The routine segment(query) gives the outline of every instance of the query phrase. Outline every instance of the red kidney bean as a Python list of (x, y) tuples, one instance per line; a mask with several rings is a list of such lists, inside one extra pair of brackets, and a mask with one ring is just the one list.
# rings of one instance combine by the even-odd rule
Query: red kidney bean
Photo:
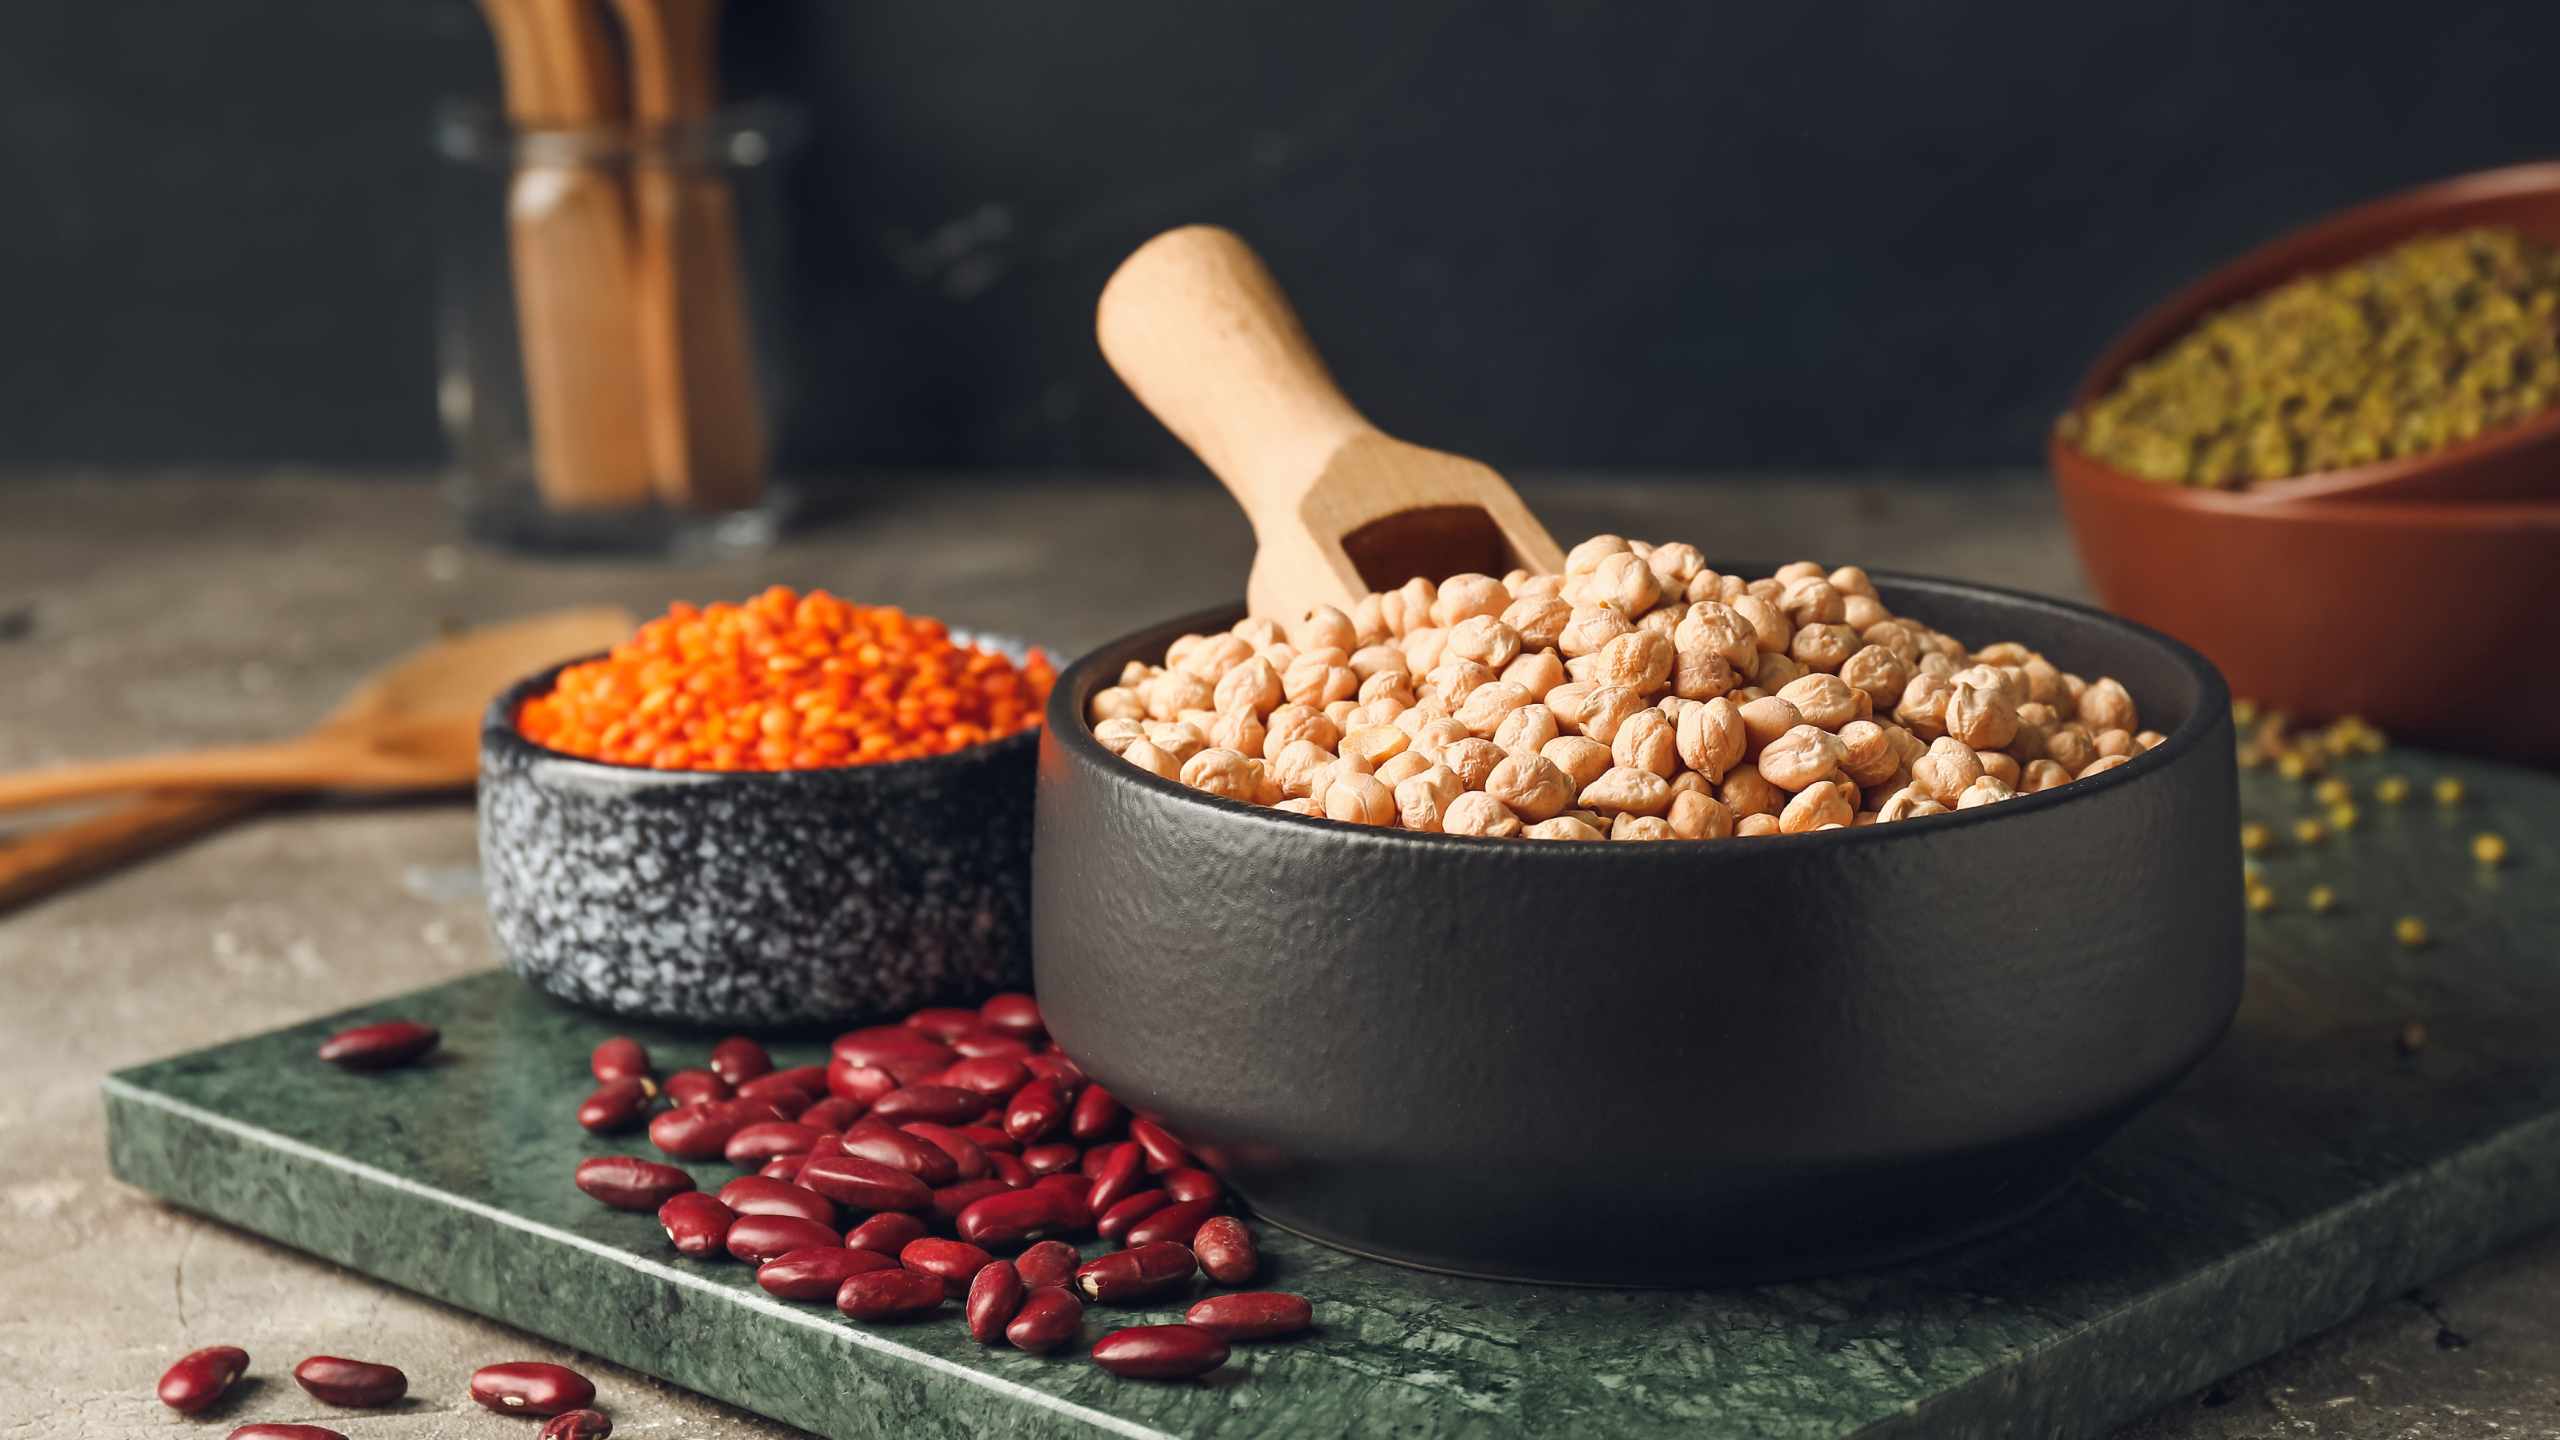
[(1062, 1093), (1075, 1091), (1087, 1083), (1088, 1077), (1072, 1059), (1061, 1052), (1048, 1051), (1026, 1057), (1023, 1062), (1036, 1079), (1045, 1079), (1058, 1086)]
[(944, 1151), (954, 1163), (957, 1179), (964, 1181), (982, 1178), (990, 1173), (989, 1157), (983, 1149), (953, 1128), (933, 1122), (917, 1121), (900, 1126), (903, 1131)]
[(538, 1362), (513, 1362), (484, 1366), (472, 1375), (469, 1390), (474, 1401), (502, 1413), (539, 1416), (550, 1416), (588, 1406), (595, 1397), (595, 1386), (586, 1377), (564, 1366)]
[(354, 1027), (331, 1036), (317, 1049), (318, 1058), (351, 1070), (382, 1070), (411, 1064), (435, 1048), (441, 1036), (436, 1027), (415, 1022), (394, 1020)]
[(964, 1317), (971, 1337), (982, 1344), (993, 1344), (1003, 1337), (1005, 1329), (1019, 1312), (1027, 1290), (1018, 1272), (1010, 1264), (994, 1263), (982, 1267), (974, 1276), (964, 1302)]
[(1099, 1213), (1107, 1213), (1123, 1199), (1145, 1187), (1145, 1153), (1135, 1142), (1123, 1142), (1114, 1147), (1093, 1179), (1087, 1202)]
[(909, 1083), (917, 1077), (946, 1067), (959, 1057), (954, 1051), (919, 1032), (902, 1026), (875, 1026), (838, 1036), (831, 1048), (831, 1063), (850, 1060), (854, 1065), (873, 1067), (894, 1075), (899, 1083)]
[(962, 1239), (983, 1245), (1007, 1248), (1077, 1230), (1089, 1212), (1064, 1192), (1007, 1188), (975, 1200), (957, 1215), (954, 1226)]
[(732, 1086), (737, 1086), (771, 1072), (774, 1067), (770, 1055), (760, 1043), (745, 1036), (730, 1036), (716, 1043), (709, 1054), (709, 1068)]
[(537, 1434), (537, 1440), (603, 1440), (612, 1433), (612, 1422), (604, 1412), (592, 1409), (579, 1409), (562, 1413), (549, 1419)]
[(651, 1059), (645, 1047), (638, 1041), (626, 1036), (614, 1036), (599, 1043), (591, 1054), (590, 1071), (600, 1083), (623, 1078), (645, 1078), (652, 1074)]
[(201, 1348), (184, 1355), (166, 1370), (158, 1383), (156, 1394), (163, 1405), (184, 1414), (194, 1414), (214, 1404), (247, 1369), (250, 1358), (245, 1350), (235, 1346), (219, 1345)]
[(861, 1117), (865, 1108), (863, 1103), (830, 1095), (814, 1102), (796, 1118), (799, 1122), (824, 1131), (839, 1132), (848, 1127)]
[(1170, 1295), (1187, 1285), (1197, 1267), (1191, 1251), (1177, 1243), (1152, 1243), (1107, 1254), (1082, 1264), (1075, 1274), (1074, 1289), (1087, 1300), (1120, 1305), (1135, 1305)]
[(673, 1105), (686, 1106), (731, 1099), (735, 1092), (726, 1080), (706, 1069), (681, 1069), (666, 1077), (662, 1088)]
[(1007, 1133), (1027, 1146), (1061, 1128), (1067, 1117), (1067, 1105), (1058, 1086), (1052, 1081), (1036, 1080), (1015, 1093), (1004, 1115), (1003, 1126)]
[(323, 1403), (350, 1408), (367, 1408), (388, 1405), (405, 1395), (408, 1381), (404, 1373), (395, 1367), (330, 1356), (310, 1356), (295, 1367), (293, 1377), (300, 1387)]
[(1203, 1271), (1216, 1283), (1232, 1286), (1248, 1283), (1254, 1278), (1259, 1266), (1258, 1247), (1249, 1228), (1240, 1220), (1231, 1216), (1216, 1216), (1202, 1223), (1189, 1242)]
[(1020, 1158), (1011, 1154), (996, 1152), (987, 1156), (991, 1176), (1004, 1181), (1009, 1187), (1019, 1189), (1029, 1186), (1036, 1178)]
[(930, 1187), (915, 1174), (859, 1155), (812, 1156), (802, 1167), (797, 1183), (837, 1202), (861, 1210), (890, 1211), (929, 1209), (933, 1199)]
[(1127, 1113), (1109, 1091), (1098, 1085), (1084, 1087), (1072, 1106), (1068, 1133), (1079, 1144), (1090, 1145), (1104, 1140), (1120, 1128)]
[(958, 1217), (977, 1202), (990, 1196), (1023, 1193), (1014, 1190), (990, 1176), (938, 1188), (933, 1193), (931, 1213), (940, 1224), (956, 1227)]
[(689, 1105), (657, 1114), (649, 1123), (650, 1142), (666, 1153), (679, 1159), (710, 1159), (723, 1157), (729, 1139), (750, 1124), (783, 1119), (767, 1102), (728, 1100)]
[(1054, 1193), (1069, 1203), (1059, 1233), (1068, 1234), (1082, 1233), (1092, 1225), (1094, 1217), (1088, 1198), (1091, 1185), (1080, 1176), (1069, 1174), (1055, 1174), (1038, 1178), (1029, 1189)]
[(1013, 1259), (1013, 1266), (1020, 1275), (1027, 1289), (1071, 1284), (1075, 1270), (1082, 1260), (1074, 1246), (1058, 1240), (1045, 1240), (1032, 1245)]
[(1060, 1348), (1075, 1338), (1083, 1318), (1083, 1304), (1071, 1291), (1060, 1287), (1035, 1287), (1029, 1289), (1017, 1314), (1005, 1329), (1006, 1339), (1017, 1348), (1032, 1353), (1048, 1353)]
[(948, 1043), (950, 1049), (965, 1059), (1000, 1059), (1025, 1060), (1034, 1053), (1032, 1045), (1026, 1040), (989, 1028), (981, 1028), (952, 1038)]
[(693, 1178), (679, 1168), (630, 1156), (591, 1157), (578, 1163), (573, 1181), (581, 1191), (611, 1208), (635, 1211), (655, 1211), (672, 1196), (695, 1189)]
[(832, 1226), (797, 1216), (772, 1214), (741, 1215), (730, 1228), (725, 1247), (733, 1258), (756, 1266), (795, 1250), (810, 1248), (841, 1248), (842, 1237)]
[(1021, 1038), (1037, 1038), (1046, 1034), (1045, 1022), (1034, 996), (1021, 992), (1004, 992), (991, 997), (982, 1004), (978, 1012), (980, 1020), (987, 1026)]
[(796, 1181), (809, 1156), (804, 1154), (778, 1156), (765, 1162), (755, 1173), (761, 1177), (791, 1183)]
[(829, 1094), (826, 1065), (812, 1064), (776, 1069), (738, 1085), (738, 1093), (743, 1096), (752, 1093), (768, 1096), (787, 1090), (796, 1090), (812, 1102)]
[(949, 1297), (956, 1299), (966, 1294), (969, 1285), (978, 1271), (996, 1262), (985, 1249), (967, 1242), (928, 1236), (910, 1242), (900, 1251), (899, 1262), (907, 1268), (934, 1275), (945, 1281)]
[(1119, 1151), (1120, 1144), (1103, 1143), (1085, 1149), (1077, 1167), (1078, 1172), (1090, 1180), (1097, 1179), (1103, 1169)]
[(1121, 1377), (1162, 1380), (1185, 1379), (1204, 1374), (1223, 1365), (1231, 1353), (1227, 1342), (1206, 1329), (1185, 1324), (1130, 1327), (1109, 1333), (1094, 1345), (1091, 1356), (1102, 1368)]
[(925, 1007), (905, 1016), (904, 1027), (922, 1032), (939, 1041), (946, 1041), (952, 1037), (981, 1027), (983, 1020), (978, 1010), (956, 1007)]
[(1077, 1164), (1083, 1153), (1079, 1147), (1064, 1143), (1045, 1143), (1026, 1147), (1021, 1154), (1022, 1163), (1037, 1176), (1069, 1170)]
[(1036, 1177), (1031, 1188), (1055, 1192), (1071, 1197), (1081, 1205), (1089, 1207), (1093, 1182), (1086, 1177), (1072, 1172), (1059, 1172), (1044, 1176)]
[(746, 1087), (741, 1089), (735, 1099), (739, 1104), (754, 1103), (768, 1107), (779, 1120), (794, 1120), (809, 1108), (813, 1101), (809, 1094), (793, 1086), (778, 1086), (750, 1095)]
[(856, 1274), (897, 1267), (898, 1260), (869, 1250), (834, 1247), (812, 1247), (792, 1250), (761, 1264), (754, 1275), (759, 1286), (779, 1298), (797, 1301), (829, 1301), (839, 1292), (845, 1280)]
[(831, 1095), (865, 1108), (879, 1097), (897, 1088), (899, 1081), (886, 1070), (838, 1057), (830, 1062), (827, 1071), (827, 1085)]
[(1185, 1315), (1188, 1323), (1206, 1329), (1228, 1341), (1270, 1339), (1302, 1332), (1312, 1326), (1311, 1302), (1298, 1295), (1279, 1292), (1239, 1292), (1207, 1297), (1193, 1304)]
[(1021, 1145), (1000, 1128), (982, 1123), (951, 1127), (958, 1134), (970, 1140), (992, 1156), (998, 1153), (1018, 1153)]
[(348, 1440), (341, 1432), (315, 1425), (280, 1423), (257, 1423), (238, 1427), (229, 1432), (225, 1440)]
[(1160, 1188), (1151, 1188), (1124, 1197), (1102, 1213), (1096, 1220), (1096, 1234), (1105, 1241), (1124, 1241), (1132, 1227), (1172, 1203), (1169, 1194)]
[(1129, 1129), (1131, 1139), (1144, 1150), (1150, 1173), (1161, 1173), (1191, 1166), (1195, 1163), (1188, 1150), (1172, 1135), (1154, 1122), (1141, 1119), (1132, 1119)]
[(1159, 1182), (1176, 1201), (1191, 1201), (1217, 1198), (1223, 1194), (1223, 1184), (1212, 1172), (1196, 1167), (1184, 1167), (1163, 1172)]
[(929, 1229), (925, 1222), (913, 1214), (890, 1212), (870, 1216), (845, 1237), (846, 1248), (872, 1251), (894, 1259), (909, 1242), (928, 1235)]
[(1012, 1057), (996, 1056), (962, 1060), (942, 1071), (939, 1083), (991, 1097), (1007, 1097), (1031, 1081), (1030, 1073), (1021, 1060)]
[(867, 1119), (840, 1135), (837, 1145), (849, 1156), (872, 1160), (910, 1173), (931, 1186), (949, 1185), (959, 1178), (957, 1164), (944, 1150), (902, 1131)]
[(900, 1267), (855, 1274), (845, 1281), (836, 1295), (837, 1308), (852, 1319), (871, 1322), (914, 1319), (940, 1308), (946, 1298), (946, 1286), (939, 1276)]
[(1215, 1214), (1221, 1202), (1215, 1199), (1172, 1203), (1139, 1220), (1126, 1231), (1124, 1243), (1132, 1247), (1168, 1241), (1188, 1246), (1204, 1222)]
[(718, 1199), (739, 1215), (768, 1214), (787, 1215), (831, 1226), (836, 1218), (836, 1207), (828, 1198), (805, 1187), (748, 1174), (729, 1181), (717, 1193)]
[(925, 1122), (946, 1126), (969, 1123), (985, 1115), (997, 1103), (994, 1096), (953, 1086), (917, 1084), (894, 1091), (874, 1103), (870, 1114), (883, 1121), (897, 1126), (912, 1122)]
[(735, 1210), (719, 1200), (696, 1190), (673, 1196), (658, 1208), (657, 1218), (675, 1251), (690, 1258), (712, 1258), (725, 1254), (728, 1234), (737, 1217)]
[(824, 1133), (793, 1121), (763, 1121), (741, 1127), (729, 1137), (723, 1148), (723, 1155), (729, 1163), (741, 1166), (757, 1165), (778, 1155), (810, 1153)]
[(623, 1077), (606, 1081), (580, 1104), (576, 1113), (577, 1123), (592, 1134), (620, 1134), (638, 1126), (647, 1111), (651, 1096), (647, 1081), (634, 1077)]

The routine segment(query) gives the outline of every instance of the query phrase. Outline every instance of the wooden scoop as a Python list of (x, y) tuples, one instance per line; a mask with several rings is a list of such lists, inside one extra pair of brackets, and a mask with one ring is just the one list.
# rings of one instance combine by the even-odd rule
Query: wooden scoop
[(1104, 355), (1133, 393), (1217, 475), (1244, 508), (1259, 542), (1247, 589), (1252, 613), (1287, 621), (1322, 603), (1347, 610), (1364, 591), (1390, 589), (1416, 576), (1561, 570), (1563, 552), (1501, 476), (1480, 462), (1394, 440), (1371, 425), (1339, 391), (1267, 267), (1239, 237), (1221, 227), (1191, 226), (1164, 233), (1137, 249), (1107, 282), (1098, 305), (1097, 332)]
[(376, 791), (460, 787), (475, 777), (479, 719), (491, 697), (508, 684), (546, 666), (608, 648), (631, 633), (636, 621), (617, 607), (592, 607), (558, 612), (465, 632), (425, 646), (367, 679), (309, 735), (287, 743), (55, 768), (0, 778), (0, 810), (138, 788), (160, 791), (103, 814), (0, 842), (0, 906), (21, 902), (111, 864), (202, 833), (290, 790), (327, 787)]

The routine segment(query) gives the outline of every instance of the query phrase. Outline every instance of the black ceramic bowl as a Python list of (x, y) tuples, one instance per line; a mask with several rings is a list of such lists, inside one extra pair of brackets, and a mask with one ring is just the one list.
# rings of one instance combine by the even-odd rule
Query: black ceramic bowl
[(1927, 820), (1793, 837), (1637, 844), (1489, 840), (1356, 827), (1217, 800), (1147, 774), (1104, 751), (1081, 718), (1090, 694), (1182, 632), (1222, 629), (1238, 612), (1198, 614), (1110, 644), (1067, 670), (1052, 696), (1041, 750), (1033, 884), (1038, 992), (1052, 1034), (1125, 1102), (1162, 1114), (1270, 1221), (1344, 1249), (1435, 1269), (1507, 1278), (1625, 1285), (1779, 1278), (1880, 1262), (1949, 1243), (2028, 1212), (2059, 1190), (2080, 1158), (2208, 1052), (2236, 1009), (2244, 958), (2234, 750), (2227, 689), (2208, 661), (2167, 637), (2077, 606), (1944, 581), (1877, 575), (1887, 603), (1978, 643), (2019, 639), (2077, 672), (2120, 677), (2167, 740), (2125, 767), (2059, 790)]
[(506, 965), (535, 986), (568, 1002), (620, 1015), (723, 1027), (778, 1029), (831, 1024), (932, 1004), (969, 1002), (1028, 980), (1028, 874), (1036, 737), (1031, 731), (940, 757), (823, 770), (733, 773), (652, 771), (577, 758), (528, 742), (514, 725), (521, 704), (549, 684), (557, 669), (530, 677), (495, 699), (484, 719), (478, 804), (480, 847), (491, 919)]

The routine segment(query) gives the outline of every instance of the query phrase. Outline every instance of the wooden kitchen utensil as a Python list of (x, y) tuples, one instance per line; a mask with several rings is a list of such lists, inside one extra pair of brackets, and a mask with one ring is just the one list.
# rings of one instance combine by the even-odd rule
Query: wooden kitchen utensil
[[(164, 790), (99, 815), (0, 842), (0, 907), (16, 904), (112, 865), (215, 828), (296, 787), (282, 783), (291, 765), (275, 754), (306, 743), (322, 754), (362, 753), (364, 735), (411, 757), (381, 762), (376, 774), (387, 779), (401, 762), (429, 788), (469, 784), (476, 764), (476, 735), (483, 708), (507, 684), (551, 664), (607, 648), (630, 634), (637, 622), (618, 607), (588, 607), (475, 629), (424, 646), (366, 680), (304, 740), (277, 747), (249, 747), (268, 758), (231, 766), (232, 785), (205, 788), (188, 755), (32, 772), (0, 779), (0, 808), (127, 788), (138, 778), (144, 785), (169, 785), (180, 775), (191, 788)], [(447, 762), (442, 772), (423, 776), (414, 765), (419, 754), (436, 754)], [(124, 769), (128, 783), (100, 785), (100, 772)], [(126, 767), (155, 765), (148, 775)], [(305, 773), (315, 773), (316, 761), (304, 760)]]
[[(547, 505), (564, 512), (645, 505), (653, 493), (632, 293), (630, 210), (619, 177), (576, 148), (600, 128), (619, 124), (623, 107), (609, 38), (592, 0), (482, 0), (498, 49), (509, 119), (521, 131), (543, 132), (518, 162), (509, 191), (508, 227), (537, 483)], [(563, 153), (545, 159), (537, 148), (555, 141)]]
[(1252, 614), (1290, 620), (1318, 603), (1349, 609), (1358, 595), (1419, 576), (1561, 570), (1563, 552), (1500, 475), (1477, 461), (1414, 446), (1381, 433), (1341, 394), (1267, 267), (1239, 237), (1221, 227), (1191, 226), (1161, 234), (1132, 253), (1105, 286), (1097, 312), (1098, 339), (1109, 363), (1141, 401), (1201, 458), (1240, 502), (1259, 541), (1246, 595)]
[(634, 278), (648, 434), (659, 494), (671, 507), (732, 510), (754, 503), (761, 491), (767, 450), (752, 358), (733, 195), (721, 174), (689, 153), (716, 106), (716, 0), (615, 0), (630, 56), (634, 116), (643, 138), (633, 177), (636, 226)]

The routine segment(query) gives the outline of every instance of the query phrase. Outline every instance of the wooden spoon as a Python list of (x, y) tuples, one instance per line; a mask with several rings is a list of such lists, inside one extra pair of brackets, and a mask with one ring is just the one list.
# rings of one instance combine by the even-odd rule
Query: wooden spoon
[[(67, 767), (0, 778), (0, 791), (13, 806), (142, 785), (164, 790), (105, 813), (0, 843), (0, 906), (15, 904), (105, 867), (217, 827), (294, 787), (284, 782), (294, 763), (277, 755), (304, 744), (325, 755), (363, 754), (366, 744), (381, 746), (385, 759), (372, 763), (378, 783), (361, 788), (446, 788), (469, 783), (476, 768), (476, 728), (489, 699), (506, 685), (550, 664), (607, 648), (632, 633), (634, 618), (618, 608), (591, 606), (473, 630), (424, 646), (364, 681), (302, 742), (210, 753), (261, 756), (231, 770), (233, 779), (205, 788), (196, 755)], [(413, 783), (393, 787), (383, 782), (403, 769)], [(99, 775), (125, 775), (125, 784), (98, 784)], [(426, 755), (442, 762), (437, 771), (420, 768)], [(167, 790), (173, 776), (190, 789)]]
[(1139, 399), (1217, 475), (1244, 508), (1259, 542), (1246, 597), (1253, 614), (1288, 621), (1323, 603), (1347, 610), (1364, 591), (1391, 589), (1416, 576), (1561, 570), (1563, 552), (1501, 476), (1480, 462), (1415, 446), (1382, 434), (1342, 396), (1267, 267), (1239, 237), (1221, 227), (1191, 226), (1164, 233), (1137, 249), (1106, 283), (1097, 312), (1097, 334), (1106, 359)]

